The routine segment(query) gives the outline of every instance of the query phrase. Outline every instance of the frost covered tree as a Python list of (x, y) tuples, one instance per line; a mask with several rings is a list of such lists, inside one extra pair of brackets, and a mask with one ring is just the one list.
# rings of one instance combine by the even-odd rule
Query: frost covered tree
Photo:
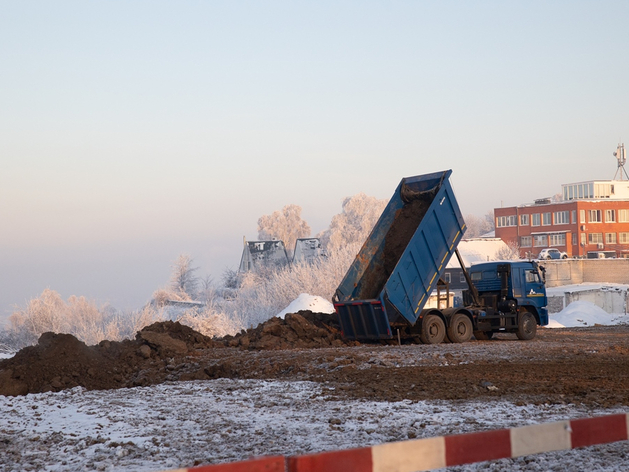
[(192, 266), (192, 258), (185, 254), (181, 254), (173, 264), (169, 287), (181, 300), (192, 300), (196, 298), (199, 285), (199, 279), (194, 273), (199, 269)]
[(520, 258), (520, 245), (515, 241), (506, 241), (504, 246), (498, 250), (495, 257), (499, 260), (516, 260)]
[(264, 215), (258, 219), (258, 238), (261, 240), (270, 240), (275, 239), (283, 241), (290, 258), (292, 254), (297, 239), (310, 236), (311, 232), (311, 228), (301, 217), (302, 208), (297, 205), (291, 204), (286, 206), (280, 211), (276, 211), (269, 215)]
[(342, 212), (333, 217), (329, 228), (318, 235), (324, 248), (329, 252), (333, 252), (349, 245), (362, 245), (369, 235), (375, 224), (389, 201), (381, 200), (361, 192), (353, 196), (344, 199), (342, 205)]
[(482, 217), (477, 217), (479, 216), (469, 214), (464, 217), (466, 223), (467, 229), (464, 238), (472, 238), (479, 237), (489, 232), (493, 231), (495, 226), (494, 221), (494, 216), (493, 211), (490, 211)]
[(66, 302), (55, 290), (45, 289), (39, 297), (29, 301), (25, 308), (16, 310), (9, 318), (10, 326), (8, 335), (16, 349), (29, 345), (35, 344), (43, 332), (67, 333), (71, 334), (89, 345), (97, 344), (102, 339), (113, 339), (119, 336), (120, 328), (114, 312), (106, 306), (98, 307), (95, 302), (82, 297), (70, 296)]

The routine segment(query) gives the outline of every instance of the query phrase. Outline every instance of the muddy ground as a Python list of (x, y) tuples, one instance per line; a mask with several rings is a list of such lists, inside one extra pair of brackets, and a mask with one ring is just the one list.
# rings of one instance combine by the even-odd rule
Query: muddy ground
[(13, 358), (0, 361), (0, 395), (12, 395), (56, 391), (81, 386), (89, 390), (153, 385), (169, 381), (225, 378), (256, 379), (307, 380), (324, 383), (326, 395), (332, 398), (361, 398), (386, 401), (411, 400), (466, 400), (498, 397), (518, 404), (569, 403), (608, 407), (629, 404), (629, 326), (552, 329), (539, 329), (537, 337), (531, 341), (519, 341), (514, 334), (500, 334), (488, 341), (473, 341), (461, 344), (419, 345), (393, 345), (346, 343), (341, 338), (333, 315), (302, 312), (286, 316), (285, 320), (274, 318), (256, 328), (232, 337), (210, 339), (185, 326), (173, 322), (156, 323), (138, 333), (135, 340), (116, 342), (103, 341), (97, 346), (86, 346), (71, 335), (47, 333), (40, 338), (38, 345), (21, 350)]

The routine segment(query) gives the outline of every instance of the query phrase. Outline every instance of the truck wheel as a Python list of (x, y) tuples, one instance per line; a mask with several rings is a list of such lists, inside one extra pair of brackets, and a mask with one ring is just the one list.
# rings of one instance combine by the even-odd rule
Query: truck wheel
[(518, 323), (518, 328), (516, 333), (519, 340), (530, 340), (534, 338), (536, 334), (537, 324), (536, 320), (533, 314), (527, 311), (520, 311)]
[(475, 338), (480, 341), (490, 340), (493, 336), (493, 331), (474, 331), (473, 333)]
[(444, 341), (446, 333), (445, 325), (442, 319), (436, 315), (428, 315), (423, 319), (422, 326), (422, 331), (420, 337), (424, 344), (438, 344)]
[(472, 323), (468, 317), (461, 313), (458, 313), (452, 317), (450, 325), (447, 329), (447, 335), (451, 342), (456, 343), (461, 343), (469, 341), (471, 339), (473, 327), (472, 328)]

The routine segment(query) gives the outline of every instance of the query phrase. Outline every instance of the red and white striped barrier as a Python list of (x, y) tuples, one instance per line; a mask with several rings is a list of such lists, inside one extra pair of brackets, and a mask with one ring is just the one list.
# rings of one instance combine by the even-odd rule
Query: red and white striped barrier
[(266, 457), (240, 462), (181, 469), (172, 472), (378, 472), (405, 472), (424, 471), (458, 465), (569, 449), (618, 441), (629, 440), (629, 414), (611, 415), (527, 426), (515, 428), (388, 443), (369, 447), (290, 457)]

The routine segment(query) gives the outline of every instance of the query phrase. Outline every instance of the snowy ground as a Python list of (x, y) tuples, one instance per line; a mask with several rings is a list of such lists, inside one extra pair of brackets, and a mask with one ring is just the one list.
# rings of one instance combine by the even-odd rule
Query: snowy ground
[[(327, 397), (325, 387), (315, 383), (219, 379), (211, 381), (182, 382), (151, 387), (102, 391), (86, 391), (81, 388), (60, 392), (14, 397), (0, 397), (1, 424), (0, 429), (0, 471), (44, 470), (49, 471), (101, 470), (152, 471), (192, 466), (196, 463), (215, 463), (246, 459), (251, 456), (280, 454), (291, 455), (364, 446), (386, 442), (516, 426), (622, 412), (622, 409), (600, 410), (572, 405), (519, 406), (505, 402), (401, 402), (335, 401)], [(625, 470), (629, 454), (629, 442), (620, 443), (453, 468), (451, 470), (518, 470), (536, 471), (559, 470)]]
[[(511, 427), (598, 415), (626, 412), (623, 408), (612, 409), (592, 408), (570, 404), (554, 405), (516, 405), (505, 401), (427, 402), (382, 402), (347, 400), (341, 402), (327, 396), (329, 390), (323, 383), (220, 379), (207, 381), (181, 382), (150, 387), (91, 392), (80, 388), (55, 393), (33, 394), (21, 397), (0, 397), (0, 471), (65, 471), (98, 470), (153, 471), (240, 460), (259, 455), (294, 455), (378, 444), (386, 442)], [(625, 471), (629, 462), (629, 441), (619, 443), (452, 468), (453, 471), (502, 470), (527, 471), (572, 470)], [(609, 315), (591, 303), (577, 301), (552, 318), (551, 327), (625, 323), (626, 315)], [(289, 310), (312, 309), (313, 304), (322, 302), (303, 296)]]

